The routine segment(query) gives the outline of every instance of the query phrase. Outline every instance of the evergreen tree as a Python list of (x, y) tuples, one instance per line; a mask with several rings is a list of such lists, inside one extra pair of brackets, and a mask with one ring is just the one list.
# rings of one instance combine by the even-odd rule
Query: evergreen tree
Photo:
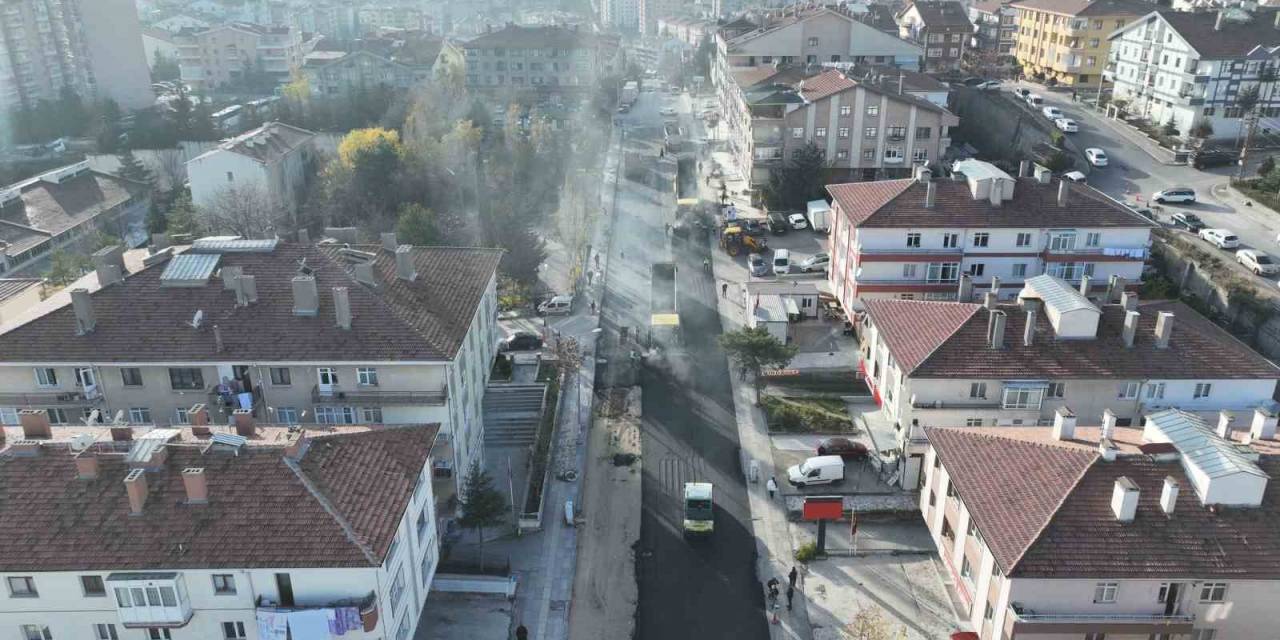
[(476, 529), (479, 542), (479, 559), (481, 570), (484, 565), (484, 528), (494, 526), (501, 523), (507, 507), (503, 496), (493, 485), (492, 477), (481, 468), (478, 462), (473, 461), (464, 482), (460, 499), (462, 509), (459, 524), (465, 527)]
[(150, 185), (154, 185), (155, 177), (152, 171), (136, 157), (130, 149), (126, 149), (123, 153), (117, 156), (121, 166), (118, 173), (121, 177)]
[(146, 219), (148, 232), (153, 234), (166, 232), (168, 224), (167, 215), (156, 198), (153, 196), (150, 208)]
[(199, 223), (195, 209), (192, 203), (190, 193), (184, 190), (175, 197), (166, 216), (166, 232), (171, 235), (178, 234), (193, 234), (199, 232)]

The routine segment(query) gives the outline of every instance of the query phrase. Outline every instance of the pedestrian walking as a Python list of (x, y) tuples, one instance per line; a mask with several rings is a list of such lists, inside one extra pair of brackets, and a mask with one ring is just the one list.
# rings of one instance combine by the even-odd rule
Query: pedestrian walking
[(767, 482), (766, 487), (769, 497), (772, 501), (778, 489), (775, 477), (771, 476)]
[(788, 575), (789, 581), (789, 587), (794, 588), (797, 582), (798, 574), (797, 569), (793, 566), (790, 571)]
[(787, 601), (787, 610), (791, 612), (793, 605), (793, 599), (795, 591), (793, 586), (789, 586), (786, 593)]
[(775, 604), (779, 594), (779, 581), (776, 577), (772, 577), (767, 583), (768, 593), (768, 598), (771, 604)]
[(727, 293), (728, 283), (722, 283), (722, 297), (727, 297)]
[(516, 630), (516, 640), (527, 640), (528, 636), (528, 632), (527, 628), (523, 625), (519, 625)]
[(590, 302), (590, 312), (593, 316), (596, 312), (596, 303), (593, 299)]

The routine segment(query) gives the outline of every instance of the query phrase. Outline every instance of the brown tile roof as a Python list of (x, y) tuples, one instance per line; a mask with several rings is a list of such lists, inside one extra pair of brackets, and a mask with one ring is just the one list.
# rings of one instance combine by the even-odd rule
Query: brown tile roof
[(502, 29), (484, 34), (462, 44), (463, 49), (471, 49), (501, 47), (518, 48), (551, 48), (568, 49), (591, 48), (596, 45), (593, 35), (576, 27), (554, 26), (530, 26), (508, 25)]
[[(303, 246), (281, 243), (271, 253), (223, 253), (219, 267), (240, 266), (244, 274), (255, 276), (259, 302), (237, 308), (234, 296), (216, 275), (201, 287), (162, 287), (158, 283), (166, 262), (128, 276), (123, 282), (91, 293), (97, 324), (93, 332), (77, 337), (73, 310), (67, 305), (0, 335), (0, 361), (177, 361), (200, 362), (239, 360), (264, 361), (331, 361), (448, 360), (456, 355), (501, 258), (502, 250), (434, 247), (415, 247), (412, 254), (419, 276), (413, 283), (395, 278), (395, 256), (379, 247), (360, 247), (376, 253), (373, 267), (380, 285), (375, 289), (356, 282), (338, 245)], [(315, 271), (320, 302), (317, 316), (293, 315), (292, 279), (303, 259)], [(335, 325), (332, 288), (348, 287), (353, 319), (351, 330), (343, 330)], [(220, 326), (224, 349), (216, 351), (212, 325)], [(187, 325), (198, 309), (204, 313), (200, 329)]]
[(85, 223), (104, 213), (114, 211), (134, 198), (144, 197), (149, 190), (146, 185), (92, 170), (85, 170), (72, 177), (66, 178), (57, 183), (35, 178), (8, 187), (20, 191), (21, 197), (0, 209), (0, 221), (37, 230), (45, 235), (9, 225), (0, 230), (0, 246), (8, 255), (16, 255), (44, 241)]
[[(906, 358), (894, 353), (908, 375), (919, 378), (1028, 379), (1144, 379), (1154, 375), (1170, 379), (1280, 379), (1280, 368), (1181, 302), (1167, 301), (1139, 302), (1140, 319), (1134, 348), (1125, 348), (1122, 335), (1124, 311), (1120, 305), (1102, 305), (1097, 339), (1055, 340), (1053, 329), (1043, 313), (1037, 315), (1036, 339), (1029, 348), (1022, 343), (1027, 315), (1015, 305), (1000, 305), (1007, 315), (1004, 349), (992, 349), (987, 346), (988, 313), (982, 310), (973, 313), (960, 328), (948, 333), (949, 324), (925, 330), (919, 319), (941, 311), (927, 311), (929, 306), (948, 307), (956, 303), (884, 299), (877, 301), (876, 312), (867, 307), (879, 331), (901, 335), (924, 331), (934, 341), (946, 331), (947, 335), (919, 364), (908, 368)], [(1161, 310), (1175, 313), (1175, 322), (1168, 348), (1156, 349), (1153, 336), (1156, 319)], [(912, 347), (906, 354), (917, 354), (923, 347)]]
[(798, 86), (798, 90), (807, 101), (814, 102), (857, 86), (858, 83), (847, 77), (838, 70), (832, 69), (801, 81)]
[(909, 11), (911, 7), (915, 7), (926, 27), (931, 28), (937, 28), (960, 27), (965, 28), (972, 27), (963, 4), (954, 0), (920, 0), (909, 5), (901, 11), (899, 15)]
[[(365, 567), (380, 566), (429, 455), (438, 424), (313, 437), (300, 463), (285, 462), (281, 445), (249, 444), (236, 455), (215, 449), (201, 454), (202, 444), (168, 444), (165, 468), (145, 474), (149, 493), (141, 516), (132, 516), (123, 481), (129, 467), (120, 453), (99, 453), (100, 476), (94, 480), (78, 480), (75, 462), (65, 444), (42, 446), (38, 456), (18, 457), (10, 450), (0, 456), (0, 533), (7, 542), (0, 547), (0, 571), (128, 570), (233, 567)], [(209, 490), (208, 505), (186, 505), (181, 470), (190, 467), (204, 467)]]
[[(280, 122), (269, 122), (258, 128), (244, 133), (221, 144), (218, 149), (231, 151), (264, 162), (272, 162), (284, 156), (312, 140), (316, 134), (310, 131)], [(213, 150), (204, 155), (217, 151)]]
[(974, 199), (966, 180), (936, 179), (936, 207), (925, 208), (927, 186), (909, 179), (828, 185), (828, 192), (840, 203), (843, 210), (858, 212), (851, 221), (859, 226), (874, 227), (980, 227), (1045, 228), (1061, 226), (1080, 227), (1151, 227), (1151, 223), (1120, 203), (1086, 185), (1068, 183), (1069, 194), (1067, 207), (1057, 205), (1058, 183), (1041, 184), (1032, 177), (1017, 179), (1013, 198), (996, 207), (987, 199)]
[(1023, 0), (1010, 5), (1016, 8), (1023, 8), (1067, 15), (1090, 16), (1103, 16), (1126, 15), (1135, 16), (1144, 15), (1152, 10), (1152, 4), (1135, 0)]
[(1231, 59), (1244, 58), (1257, 47), (1270, 48), (1280, 45), (1280, 31), (1274, 27), (1276, 9), (1259, 9), (1251, 15), (1241, 10), (1231, 11), (1223, 21), (1221, 30), (1214, 29), (1218, 12), (1183, 13), (1166, 11), (1159, 14), (1198, 54), (1201, 59)]
[(935, 350), (944, 343), (980, 309), (981, 305), (966, 303), (939, 304), (923, 301), (882, 299), (865, 299), (863, 303), (877, 330), (904, 372), (911, 372)]

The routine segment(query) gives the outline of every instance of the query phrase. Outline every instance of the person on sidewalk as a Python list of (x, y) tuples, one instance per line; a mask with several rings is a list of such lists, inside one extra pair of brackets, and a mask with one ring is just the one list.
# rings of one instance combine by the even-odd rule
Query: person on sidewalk
[(777, 485), (775, 477), (771, 476), (766, 484), (766, 488), (770, 499), (772, 500), (778, 490), (778, 485)]
[(727, 297), (728, 282), (724, 283), (722, 283), (722, 297)]
[(786, 593), (787, 601), (787, 610), (791, 611), (793, 607), (793, 598), (795, 593), (794, 586), (789, 586)]
[(793, 588), (796, 586), (798, 575), (797, 569), (793, 566), (788, 574), (789, 582), (789, 587)]

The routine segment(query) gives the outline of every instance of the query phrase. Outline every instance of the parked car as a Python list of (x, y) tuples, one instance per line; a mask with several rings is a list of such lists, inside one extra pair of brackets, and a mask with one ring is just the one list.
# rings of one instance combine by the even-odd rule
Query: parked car
[(782, 214), (775, 212), (768, 213), (767, 222), (770, 231), (776, 235), (781, 235), (787, 233), (788, 229), (788, 225), (786, 220)]
[(1104, 167), (1108, 165), (1108, 159), (1106, 154), (1101, 148), (1087, 148), (1085, 151), (1085, 155), (1090, 164), (1096, 167)]
[(790, 273), (790, 252), (786, 249), (777, 249), (774, 253), (772, 262), (774, 275), (784, 275)]
[(1236, 251), (1237, 262), (1249, 269), (1258, 275), (1273, 275), (1280, 272), (1280, 265), (1273, 261), (1269, 255), (1260, 251), (1249, 249)]
[(1033, 93), (1029, 93), (1025, 95), (1025, 102), (1030, 106), (1034, 108), (1040, 108), (1043, 104), (1043, 98), (1037, 94)]
[(998, 81), (985, 81), (975, 86), (976, 89), (986, 91), (991, 91), (998, 90), (1001, 85)]
[(1200, 150), (1192, 153), (1191, 161), (1194, 168), (1201, 169), (1230, 165), (1237, 162), (1239, 157), (1237, 152), (1226, 150)]
[(517, 330), (499, 342), (499, 352), (535, 350), (541, 349), (543, 342), (542, 338), (535, 332), (523, 330)]
[(962, 81), (963, 86), (975, 87), (985, 82), (983, 78), (974, 76), (966, 78)]
[(1062, 131), (1066, 133), (1075, 133), (1079, 131), (1078, 125), (1073, 119), (1062, 117), (1060, 117), (1054, 120), (1056, 126)]
[(1052, 106), (1044, 106), (1042, 110), (1043, 115), (1052, 121), (1065, 118), (1064, 114), (1059, 108)]
[(1151, 209), (1144, 207), (1130, 207), (1134, 212), (1143, 217), (1154, 222), (1159, 222), (1157, 215)]
[(830, 256), (826, 253), (818, 253), (805, 259), (799, 263), (800, 270), (805, 273), (816, 272), (826, 272), (830, 262)]
[(838, 482), (844, 480), (844, 461), (839, 455), (828, 455), (808, 458), (800, 464), (787, 468), (787, 479), (793, 486), (800, 487)]
[(1174, 187), (1153, 193), (1151, 197), (1152, 201), (1158, 203), (1192, 203), (1196, 202), (1196, 194), (1193, 189), (1184, 187)]
[(1082, 184), (1087, 184), (1087, 177), (1081, 171), (1070, 171), (1061, 175), (1063, 179)]
[(808, 221), (804, 214), (800, 213), (792, 213), (787, 218), (789, 224), (793, 230), (802, 230), (809, 227)]
[(1198, 232), (1199, 237), (1221, 249), (1236, 249), (1239, 245), (1239, 238), (1233, 233), (1226, 229), (1216, 228), (1205, 228)]
[(763, 277), (769, 273), (769, 265), (760, 253), (751, 253), (748, 257), (748, 262), (751, 275), (758, 277)]
[(1191, 232), (1196, 233), (1205, 228), (1206, 224), (1199, 217), (1192, 213), (1186, 212), (1180, 212), (1172, 215), (1171, 220), (1173, 227), (1185, 229)]
[(748, 218), (739, 220), (739, 225), (747, 235), (756, 236), (766, 235), (767, 231), (765, 223), (761, 220)]
[(1018, 99), (1025, 100), (1027, 96), (1031, 94), (1031, 90), (1024, 88), (1020, 88), (1016, 87), (1012, 90), (1014, 94)]
[(839, 456), (846, 460), (858, 460), (866, 458), (868, 454), (868, 449), (864, 444), (842, 437), (831, 437), (820, 441), (817, 450), (817, 456), (823, 456), (834, 455)]
[(673, 117), (677, 115), (677, 110), (673, 107), (665, 107), (660, 110), (660, 113), (662, 116)]
[(539, 305), (537, 309), (540, 314), (545, 315), (566, 315), (571, 313), (572, 309), (573, 296), (569, 295), (557, 295)]

